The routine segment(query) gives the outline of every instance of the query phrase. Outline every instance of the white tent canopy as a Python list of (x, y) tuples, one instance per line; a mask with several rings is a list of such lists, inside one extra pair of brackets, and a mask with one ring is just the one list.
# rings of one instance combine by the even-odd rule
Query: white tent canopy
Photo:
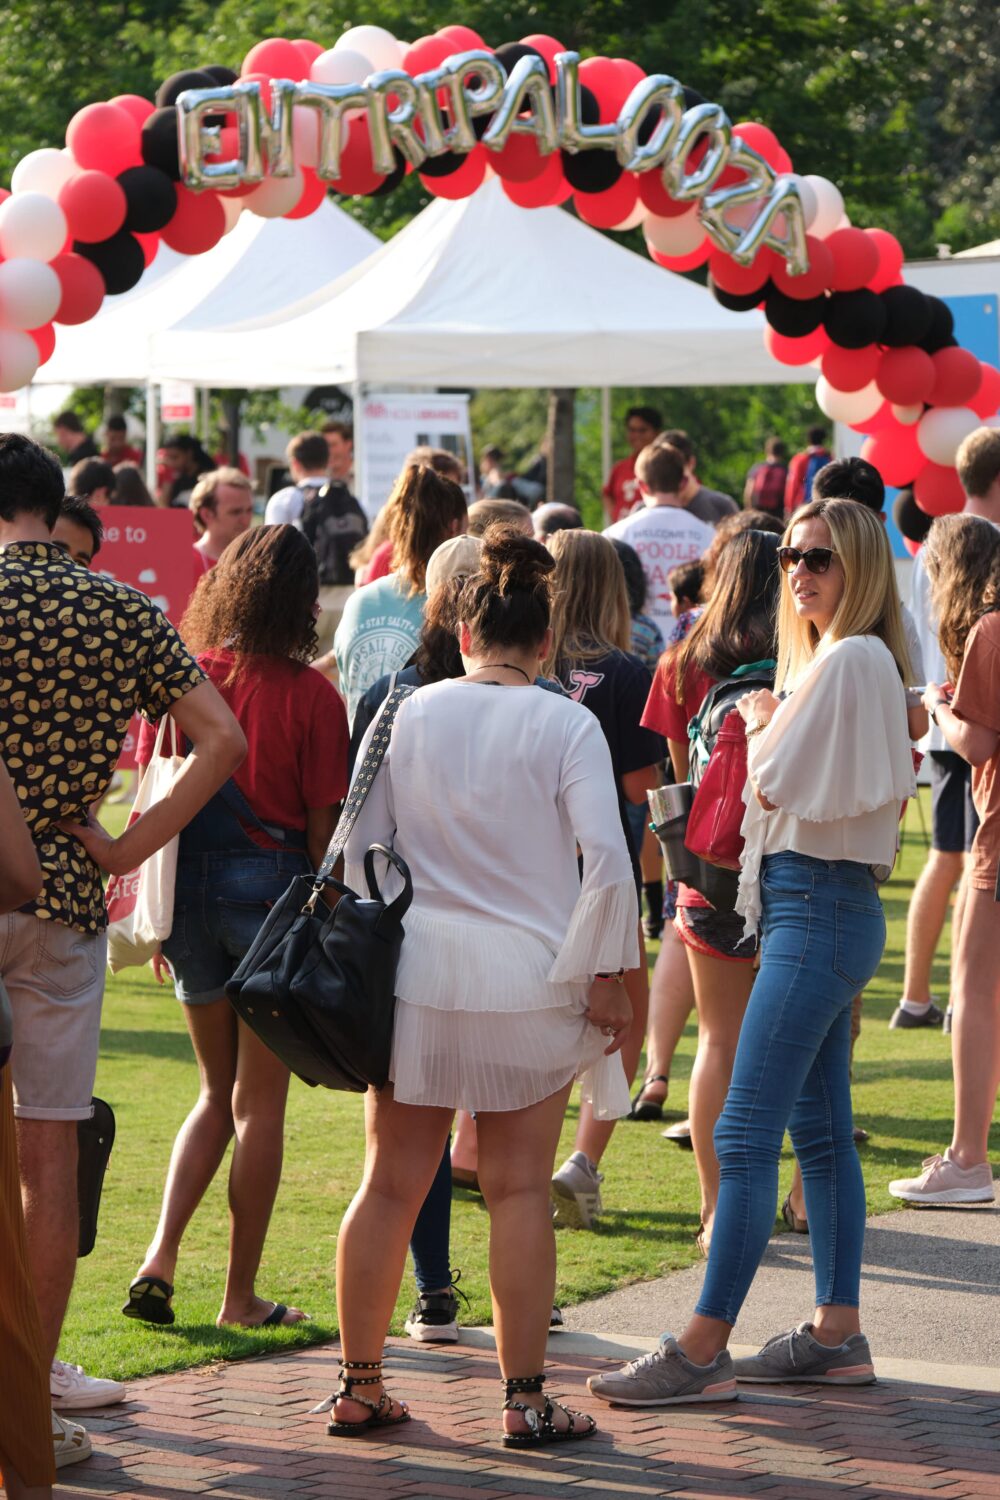
[[(623, 248), (559, 208), (524, 210), (511, 203), (496, 179), (459, 203), (438, 200), (359, 266), (296, 300), (250, 320), (248, 305), (222, 334), (217, 309), (207, 302), (162, 325), (165, 331), (151, 338), (152, 378), (179, 378), (221, 388), (355, 382), (371, 385), (516, 387), (786, 383), (815, 376), (778, 365), (763, 347), (761, 313), (734, 314), (720, 307), (706, 289)], [(282, 268), (303, 291), (291, 247)], [(301, 234), (306, 226), (295, 222), (286, 228)]]
[[(138, 385), (150, 380), (156, 342), (182, 318), (196, 316), (199, 327), (214, 337), (214, 331), (234, 328), (247, 319), (282, 318), (284, 307), (334, 280), (366, 257), (380, 244), (375, 236), (327, 199), (316, 213), (304, 220), (266, 219), (244, 212), (231, 232), (210, 251), (195, 257), (181, 256), (164, 245), (138, 285), (129, 292), (107, 300), (95, 318), (85, 325), (58, 328), (55, 353), (36, 375), (36, 382), (77, 385), (88, 383)], [(245, 383), (237, 372), (226, 384), (237, 388)], [(187, 372), (201, 384), (207, 384), (196, 370)], [(266, 379), (256, 385), (285, 383)]]

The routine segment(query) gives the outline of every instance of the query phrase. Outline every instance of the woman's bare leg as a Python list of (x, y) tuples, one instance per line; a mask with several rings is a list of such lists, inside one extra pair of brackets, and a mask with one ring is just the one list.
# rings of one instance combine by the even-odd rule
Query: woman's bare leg
[(959, 1166), (966, 1169), (988, 1160), (988, 1135), (1000, 1084), (1000, 909), (992, 892), (976, 888), (963, 881), (965, 891), (955, 963), (955, 1009), (952, 1037), (952, 1051), (955, 1086), (955, 1124), (950, 1153)]
[(708, 1244), (719, 1191), (719, 1167), (713, 1140), (713, 1133), (728, 1091), (741, 1026), (755, 975), (754, 965), (726, 961), (689, 949), (689, 955), (697, 1001), (699, 1024), (698, 1045), (690, 1082), (689, 1109), (692, 1142), (701, 1186), (701, 1219)]
[[(650, 982), (646, 1075), (669, 1078), (675, 1051), (695, 1005), (693, 982), (686, 949), (671, 923), (663, 931), (660, 949)], [(649, 1086), (645, 1097), (662, 1100), (667, 1097), (668, 1087), (664, 1082)]]
[(451, 1152), (452, 1167), (465, 1171), (477, 1172), (478, 1149), (475, 1119), (464, 1109), (455, 1112), (455, 1124)]
[[(628, 1082), (631, 1086), (636, 1074), (645, 1036), (649, 1003), (649, 980), (645, 951), (644, 937), (640, 925), (639, 934), (640, 962), (639, 968), (627, 972), (624, 978), (625, 987), (632, 1006), (633, 1018), (628, 1040), (621, 1050), (622, 1060)], [(589, 1103), (582, 1103), (574, 1149), (584, 1153), (595, 1167), (599, 1164), (613, 1134), (617, 1121), (599, 1121), (594, 1118), (592, 1107)]]

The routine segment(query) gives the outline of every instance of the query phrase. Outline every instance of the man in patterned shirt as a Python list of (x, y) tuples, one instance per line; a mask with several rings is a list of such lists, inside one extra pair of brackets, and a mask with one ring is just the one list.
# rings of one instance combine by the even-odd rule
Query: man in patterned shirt
[[(78, 1234), (77, 1121), (91, 1117), (106, 963), (106, 917), (101, 868), (117, 874), (136, 868), (188, 823), (245, 756), (245, 740), (234, 716), (194, 662), (170, 622), (139, 591), (77, 566), (51, 536), (63, 497), (63, 478), (55, 456), (21, 435), (0, 435), (0, 748), (41, 862), (43, 883), (39, 898), (0, 920), (0, 973), (11, 998), (14, 1020), (12, 1066), (20, 1169), (30, 1258), (48, 1358), (53, 1359), (53, 1396), (71, 1409), (122, 1398), (123, 1390), (112, 1382), (92, 1381), (54, 1358), (74, 1275)], [(154, 720), (169, 712), (193, 748), (165, 798), (115, 840), (89, 819), (90, 810), (107, 789), (134, 711)]]

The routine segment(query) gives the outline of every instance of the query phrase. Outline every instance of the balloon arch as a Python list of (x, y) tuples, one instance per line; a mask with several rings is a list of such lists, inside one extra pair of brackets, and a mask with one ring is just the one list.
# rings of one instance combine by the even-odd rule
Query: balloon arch
[(731, 124), (722, 109), (665, 74), (648, 75), (626, 58), (579, 57), (545, 34), (490, 48), (468, 26), (450, 26), (407, 45), (376, 25), (351, 27), (328, 51), (314, 41), (268, 38), (250, 49), (238, 74), (215, 64), (179, 73), (161, 83), (153, 102), (132, 94), (84, 106), (68, 123), (65, 149), (36, 149), (15, 166), (10, 194), (0, 189), (0, 391), (28, 384), (55, 348), (55, 324), (86, 323), (106, 297), (135, 286), (163, 243), (187, 256), (209, 251), (246, 211), (265, 217), (306, 218), (330, 191), (346, 196), (383, 196), (414, 170), (430, 194), (455, 200), (472, 194), (492, 169), (512, 202), (528, 208), (572, 202), (581, 219), (601, 229), (642, 228), (651, 259), (676, 272), (707, 265), (709, 289), (721, 304), (735, 311), (763, 308), (768, 351), (785, 365), (819, 365), (816, 399), (823, 413), (866, 435), (862, 450), (892, 486), (911, 487), (917, 505), (932, 516), (960, 508), (964, 498), (953, 464), (962, 438), (1000, 407), (1000, 372), (957, 344), (947, 304), (902, 282), (903, 250), (891, 233), (851, 226), (838, 188), (823, 177), (798, 175), (775, 134), (760, 122)]

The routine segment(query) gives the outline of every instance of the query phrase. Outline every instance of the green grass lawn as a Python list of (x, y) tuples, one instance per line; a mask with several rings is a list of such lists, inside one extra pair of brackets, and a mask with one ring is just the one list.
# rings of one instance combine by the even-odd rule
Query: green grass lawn
[[(258, 1283), (259, 1294), (303, 1306), (315, 1320), (296, 1329), (238, 1332), (215, 1329), (224, 1277), (228, 1228), (224, 1168), (188, 1230), (176, 1276), (176, 1325), (165, 1331), (124, 1319), (118, 1309), (154, 1228), (171, 1142), (196, 1095), (197, 1075), (180, 1008), (148, 971), (130, 970), (108, 982), (97, 1092), (115, 1108), (119, 1133), (106, 1182), (97, 1247), (80, 1265), (60, 1353), (94, 1373), (121, 1378), (322, 1340), (336, 1333), (333, 1267), (338, 1222), (358, 1183), (363, 1145), (362, 1098), (291, 1085), (286, 1140), (285, 1171)], [(862, 1154), (871, 1212), (894, 1208), (885, 1184), (948, 1143), (952, 1109), (949, 1043), (938, 1031), (889, 1032), (885, 1024), (900, 993), (906, 908), (925, 851), (916, 809), (909, 809), (902, 864), (884, 893), (889, 933), (884, 962), (866, 997), (864, 1028), (855, 1056), (855, 1115), (873, 1134)], [(566, 1305), (694, 1262), (698, 1193), (693, 1157), (662, 1140), (657, 1125), (622, 1123), (605, 1157), (604, 1215), (595, 1233), (559, 1232), (557, 1298)], [(487, 1217), (481, 1198), (461, 1191), (454, 1199), (451, 1254), (471, 1303), (462, 1320), (488, 1322)], [(690, 1025), (674, 1062), (669, 1108), (683, 1111), (696, 1034)], [(399, 1332), (414, 1289), (407, 1276), (397, 1306), (393, 1332)], [(947, 995), (946, 944), (936, 974), (938, 998)], [(576, 1119), (575, 1103), (568, 1116), (562, 1145), (569, 1150)], [(792, 1170), (786, 1158), (783, 1185)]]

